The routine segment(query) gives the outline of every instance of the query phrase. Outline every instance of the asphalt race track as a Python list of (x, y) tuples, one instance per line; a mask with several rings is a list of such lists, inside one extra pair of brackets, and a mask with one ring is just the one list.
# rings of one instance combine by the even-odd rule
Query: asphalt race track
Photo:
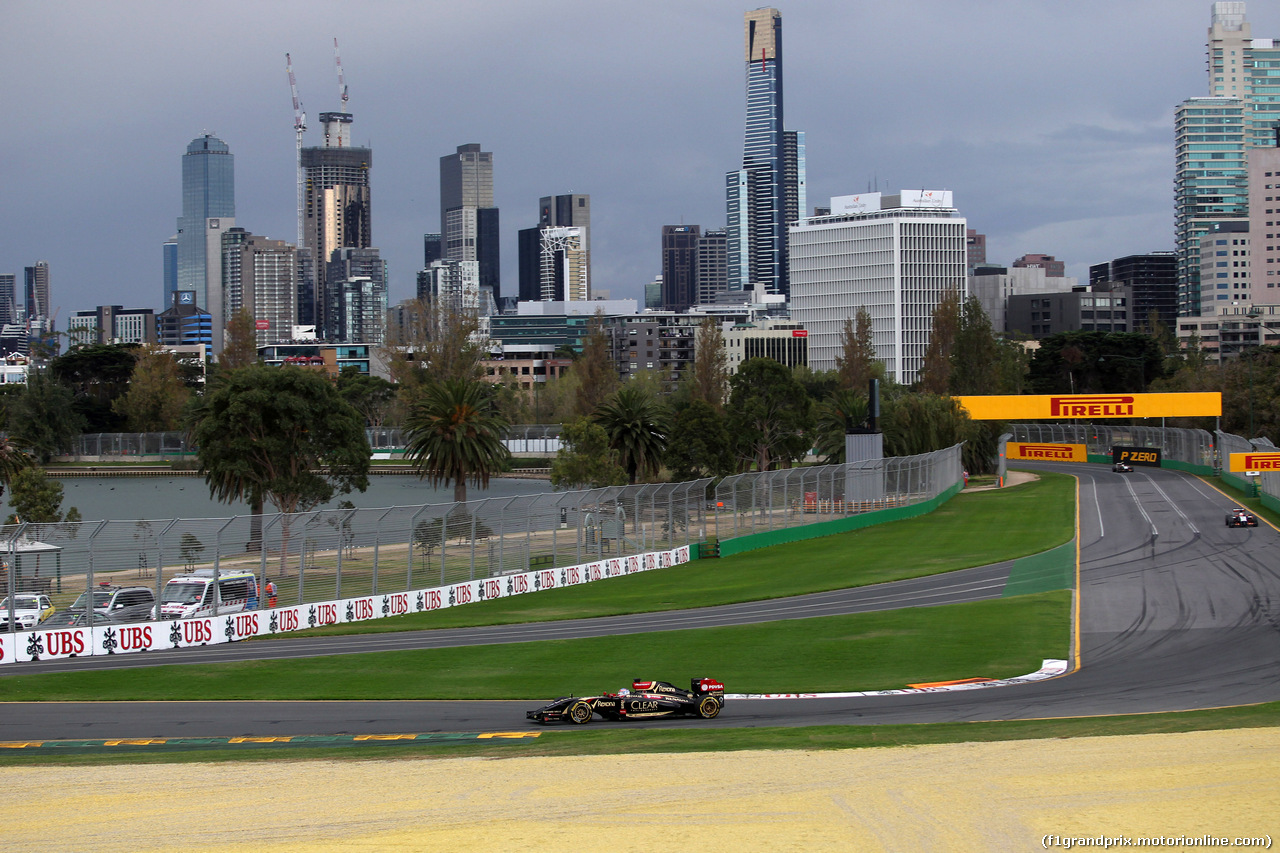
[[(1041, 718), (1188, 710), (1280, 700), (1280, 534), (1264, 521), (1256, 528), (1226, 528), (1223, 518), (1233, 499), (1178, 471), (1139, 467), (1125, 475), (1099, 465), (1029, 465), (1080, 477), (1080, 670), (1046, 682), (960, 692), (840, 699), (734, 700), (716, 720), (669, 719), (644, 722), (652, 728), (844, 725)], [(506, 702), (434, 701), (88, 703), (15, 703), (6, 705), (0, 740), (311, 735), (523, 730), (538, 727), (524, 720), (524, 712), (547, 698)], [(885, 585), (764, 602), (628, 617), (455, 630), (243, 643), (128, 656), (3, 666), (0, 676), (37, 672), (290, 657), (512, 642), (628, 633), (641, 643), (645, 632), (970, 601), (999, 596), (1009, 566), (997, 565)], [(653, 677), (680, 678), (683, 674), (653, 673)]]

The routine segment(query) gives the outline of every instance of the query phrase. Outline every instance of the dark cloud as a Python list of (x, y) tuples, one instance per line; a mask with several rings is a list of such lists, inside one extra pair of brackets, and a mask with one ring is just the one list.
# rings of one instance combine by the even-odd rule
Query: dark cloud
[[(638, 296), (659, 267), (658, 236), (663, 223), (723, 224), (723, 175), (740, 158), (744, 97), (741, 5), (723, 2), (616, 4), (572, 0), (439, 2), (182, 2), (9, 0), (0, 11), (0, 66), (7, 98), (4, 204), (0, 206), (0, 273), (48, 259), (60, 317), (104, 303), (161, 307), (161, 249), (180, 211), (180, 158), (187, 142), (205, 130), (217, 132), (236, 154), (238, 224), (271, 237), (294, 238), (294, 137), (283, 54), (290, 51), (311, 125), (339, 103), (331, 39), (340, 39), (358, 141), (373, 145), (374, 240), (390, 263), (393, 300), (409, 296), (421, 258), (421, 233), (438, 230), (438, 157), (469, 141), (495, 152), (495, 190), (502, 217), (505, 291), (515, 291), (516, 230), (534, 224), (539, 196), (570, 191), (592, 194), (595, 282), (618, 296)], [(869, 186), (949, 188), (973, 227), (988, 233), (993, 261), (1038, 251), (1064, 258), (1073, 274), (1119, 254), (1172, 248), (1172, 113), (1179, 100), (1207, 93), (1203, 56), (1210, 0), (1014, 2), (808, 0), (779, 6), (784, 18), (787, 124), (807, 132), (809, 205)], [(1253, 1), (1248, 11), (1257, 36), (1280, 35), (1275, 6)]]

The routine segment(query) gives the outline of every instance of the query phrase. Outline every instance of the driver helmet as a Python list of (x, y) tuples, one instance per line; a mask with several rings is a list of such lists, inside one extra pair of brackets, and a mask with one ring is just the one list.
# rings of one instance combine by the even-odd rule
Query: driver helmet
[(622, 696), (626, 696), (630, 695), (630, 690), (624, 687), (619, 689), (617, 695)]

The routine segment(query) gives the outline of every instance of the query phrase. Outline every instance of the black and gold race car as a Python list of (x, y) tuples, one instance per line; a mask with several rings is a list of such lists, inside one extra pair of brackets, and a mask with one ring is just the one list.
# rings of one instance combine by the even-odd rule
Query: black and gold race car
[(630, 689), (624, 688), (615, 693), (605, 693), (593, 696), (559, 698), (544, 706), (526, 713), (526, 718), (540, 723), (565, 722), (582, 725), (590, 722), (594, 715), (613, 721), (654, 718), (672, 716), (696, 716), (706, 719), (716, 718), (724, 704), (724, 685), (714, 678), (691, 678), (690, 690), (684, 690), (664, 681), (634, 680)]

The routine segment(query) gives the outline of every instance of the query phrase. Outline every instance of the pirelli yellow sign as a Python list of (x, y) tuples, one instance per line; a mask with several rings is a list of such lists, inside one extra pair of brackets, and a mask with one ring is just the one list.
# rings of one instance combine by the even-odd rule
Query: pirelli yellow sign
[(1085, 444), (1059, 444), (1020, 442), (1008, 442), (1006, 449), (1006, 459), (1013, 459), (1070, 462), (1088, 462)]
[(984, 396), (961, 396), (956, 398), (974, 420), (998, 420), (1009, 421), (1055, 419), (1087, 419), (1220, 416), (1222, 407), (1220, 392), (1188, 393)]
[(1229, 471), (1234, 473), (1255, 471), (1259, 472), (1280, 471), (1280, 452), (1248, 452), (1246, 453), (1231, 453), (1229, 460)]

